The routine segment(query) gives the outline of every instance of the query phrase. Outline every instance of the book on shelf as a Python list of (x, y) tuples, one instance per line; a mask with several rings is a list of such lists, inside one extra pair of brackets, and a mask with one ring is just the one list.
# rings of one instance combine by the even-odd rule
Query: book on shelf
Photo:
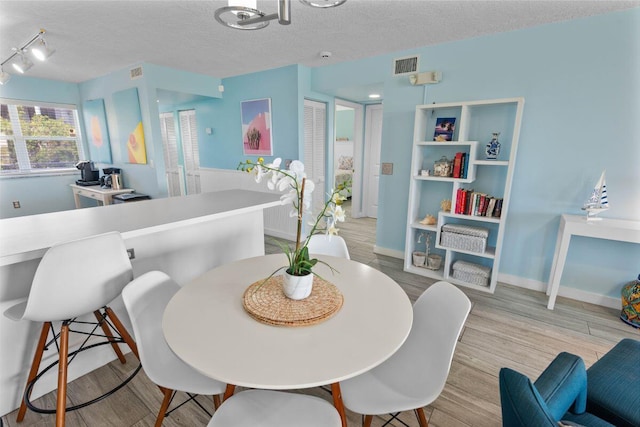
[(495, 217), (500, 218), (502, 209), (503, 199), (501, 198), (499, 199), (497, 199), (496, 202), (495, 208), (492, 216)]
[(440, 118), (440, 117), (436, 119), (436, 124), (434, 134), (434, 141), (452, 141), (455, 128), (456, 117), (450, 118)]
[(501, 214), (502, 198), (495, 198), (485, 193), (477, 192), (472, 189), (459, 188), (456, 193), (456, 198), (454, 213), (464, 215), (477, 216), (494, 217), (499, 218)]
[(462, 157), (463, 153), (458, 151), (455, 155), (454, 159), (453, 174), (453, 178), (461, 178)]
[(487, 208), (485, 212), (484, 216), (488, 216), (491, 217), (493, 213), (495, 206), (496, 199), (492, 197), (489, 201), (488, 204)]
[(461, 178), (465, 179), (467, 178), (468, 160), (468, 155), (467, 153), (463, 153), (462, 158), (461, 174)]

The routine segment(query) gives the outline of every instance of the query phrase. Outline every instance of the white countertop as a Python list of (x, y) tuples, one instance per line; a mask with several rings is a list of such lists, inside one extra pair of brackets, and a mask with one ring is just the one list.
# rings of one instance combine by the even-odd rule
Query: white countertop
[(12, 264), (23, 261), (40, 258), (53, 244), (111, 231), (119, 231), (125, 239), (164, 230), (178, 226), (194, 224), (241, 213), (280, 205), (279, 194), (242, 190), (227, 190), (194, 195), (141, 201), (12, 218), (0, 219), (0, 266)]

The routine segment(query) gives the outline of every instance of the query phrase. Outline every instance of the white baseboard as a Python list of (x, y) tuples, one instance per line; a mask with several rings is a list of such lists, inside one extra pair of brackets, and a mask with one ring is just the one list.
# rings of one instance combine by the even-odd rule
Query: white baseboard
[(388, 256), (400, 259), (404, 259), (404, 252), (402, 251), (395, 250), (382, 247), (375, 245), (374, 244), (373, 252), (377, 254)]
[[(564, 297), (579, 301), (598, 305), (611, 308), (621, 308), (621, 300), (607, 296), (598, 294), (591, 292), (569, 287), (559, 286), (558, 296)], [(542, 292), (546, 292), (547, 287), (547, 283), (535, 280), (507, 274), (498, 273), (498, 281), (504, 283), (519, 287)]]

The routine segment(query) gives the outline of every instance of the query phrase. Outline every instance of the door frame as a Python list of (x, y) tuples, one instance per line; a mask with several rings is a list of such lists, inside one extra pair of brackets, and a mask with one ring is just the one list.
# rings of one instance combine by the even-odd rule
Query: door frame
[[(358, 218), (365, 216), (363, 210), (363, 191), (362, 193), (363, 183), (364, 149), (364, 143), (363, 139), (364, 131), (364, 105), (337, 98), (335, 98), (334, 104), (334, 119), (333, 142), (332, 157), (335, 150), (335, 137), (336, 133), (335, 124), (335, 114), (338, 105), (355, 109), (354, 116), (354, 171), (352, 183), (351, 212), (351, 217)], [(332, 167), (331, 174), (333, 180), (334, 178), (335, 165), (332, 158)]]

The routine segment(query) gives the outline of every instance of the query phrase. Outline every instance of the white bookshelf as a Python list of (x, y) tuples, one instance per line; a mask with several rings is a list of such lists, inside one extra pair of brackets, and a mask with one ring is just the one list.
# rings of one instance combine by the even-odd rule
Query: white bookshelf
[[(493, 293), (497, 282), (505, 223), (508, 216), (511, 185), (515, 164), (524, 103), (523, 97), (488, 100), (420, 105), (416, 106), (411, 171), (404, 263), (404, 271)], [(456, 224), (478, 226), (489, 229), (486, 252), (480, 253), (444, 247), (439, 244), (441, 228), (445, 224)], [(482, 192), (503, 200), (501, 217), (455, 214), (457, 193), (460, 188)], [(434, 162), (445, 156), (451, 161), (457, 152), (465, 152), (469, 158), (466, 178), (423, 176), (419, 172), (425, 168), (433, 171)], [(458, 259), (492, 268), (488, 286), (481, 286), (452, 278), (452, 265)], [(424, 238), (417, 244), (418, 237), (421, 233), (430, 237), (430, 253), (442, 256), (442, 262), (439, 270), (431, 270), (425, 267), (413, 266), (412, 255), (414, 251), (425, 252)], [(433, 141), (436, 118), (456, 118), (455, 130), (451, 141)], [(486, 160), (485, 147), (491, 139), (493, 132), (500, 132), (499, 140), (501, 144), (500, 154), (496, 160)], [(438, 219), (435, 225), (426, 225), (419, 223), (428, 213)], [(448, 198), (452, 203), (451, 212), (445, 212), (440, 209), (440, 202)]]

